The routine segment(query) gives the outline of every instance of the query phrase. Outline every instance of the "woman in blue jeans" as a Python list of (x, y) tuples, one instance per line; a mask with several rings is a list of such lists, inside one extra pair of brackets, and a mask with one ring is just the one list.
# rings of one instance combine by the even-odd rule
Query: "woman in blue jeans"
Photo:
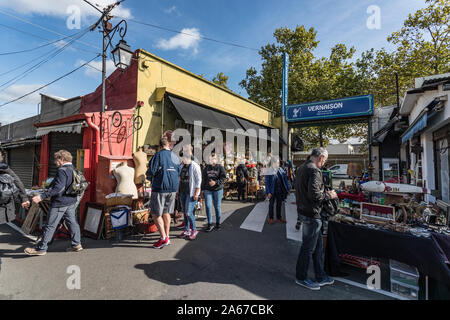
[[(215, 229), (220, 231), (221, 215), (221, 203), (223, 195), (223, 190), (226, 179), (226, 172), (223, 166), (217, 163), (218, 159), (216, 154), (212, 153), (210, 157), (209, 162), (203, 170), (202, 175), (202, 189), (204, 193), (206, 211), (208, 222), (208, 224), (205, 229), (206, 232), (210, 232)], [(212, 207), (214, 204), (216, 219), (216, 226), (214, 227), (212, 219)]]
[(180, 173), (179, 194), (180, 200), (184, 215), (185, 228), (183, 232), (179, 237), (182, 238), (187, 237), (191, 240), (195, 240), (198, 234), (195, 220), (194, 209), (199, 197), (202, 179), (202, 176), (200, 166), (193, 160), (189, 154), (183, 157), (183, 165)]

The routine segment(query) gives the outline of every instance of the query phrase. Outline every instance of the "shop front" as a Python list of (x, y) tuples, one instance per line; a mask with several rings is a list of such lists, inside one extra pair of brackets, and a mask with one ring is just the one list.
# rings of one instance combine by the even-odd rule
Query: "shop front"
[[(105, 112), (101, 113), (102, 90), (101, 86), (88, 95), (67, 100), (43, 95), (44, 106), (38, 120), (34, 122), (35, 138), (41, 140), (36, 157), (39, 161), (38, 179), (33, 185), (34, 193), (46, 186), (55, 175), (57, 169), (53, 161), (53, 154), (60, 149), (67, 149), (73, 155), (73, 163), (84, 175), (90, 184), (80, 204), (80, 222), (83, 228), (90, 211), (85, 209), (91, 205), (104, 206), (112, 203), (107, 197), (120, 189), (120, 171), (141, 172), (153, 155), (160, 138), (165, 133), (182, 127), (194, 132), (194, 121), (201, 120), (203, 125), (201, 140), (202, 151), (210, 140), (204, 139), (203, 134), (207, 129), (219, 129), (224, 136), (227, 129), (240, 130), (243, 136), (248, 130), (273, 129), (272, 111), (240, 96), (233, 92), (204, 79), (143, 50), (136, 50), (131, 64), (127, 69), (114, 71), (106, 80), (106, 99)], [(146, 193), (142, 184), (142, 179), (135, 179), (132, 183), (134, 191), (133, 208), (142, 207)], [(249, 152), (250, 139), (245, 137), (246, 145), (241, 155), (251, 170), (258, 159)], [(233, 163), (228, 164), (230, 183), (233, 179), (233, 172), (239, 152), (236, 148), (236, 139), (230, 151), (234, 154)], [(262, 135), (259, 140), (264, 140), (265, 145), (271, 139), (269, 132), (269, 137)], [(277, 138), (272, 147), (278, 146), (280, 142)], [(20, 166), (20, 161), (15, 159), (16, 165)], [(22, 154), (21, 160), (26, 161)]]

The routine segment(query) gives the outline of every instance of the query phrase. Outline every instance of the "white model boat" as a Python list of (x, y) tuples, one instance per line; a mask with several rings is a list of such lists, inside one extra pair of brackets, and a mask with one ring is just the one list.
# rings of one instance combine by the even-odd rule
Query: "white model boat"
[(383, 193), (387, 192), (390, 193), (424, 193), (424, 189), (420, 187), (406, 184), (387, 183), (379, 181), (372, 181), (361, 184), (361, 190), (368, 192), (374, 192)]

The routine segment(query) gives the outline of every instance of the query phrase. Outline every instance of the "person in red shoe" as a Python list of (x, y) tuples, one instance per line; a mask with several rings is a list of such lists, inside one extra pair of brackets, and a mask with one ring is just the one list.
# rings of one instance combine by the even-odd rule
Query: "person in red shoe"
[(280, 159), (276, 156), (272, 156), (270, 160), (271, 166), (267, 169), (265, 173), (265, 177), (266, 195), (269, 200), (269, 218), (268, 223), (273, 225), (274, 221), (274, 207), (276, 202), (276, 209), (277, 221), (282, 223), (286, 223), (286, 220), (283, 219), (281, 209), (283, 201), (285, 201), (291, 187), (287, 178), (286, 172), (280, 167)]
[(162, 149), (153, 156), (149, 164), (149, 168), (147, 172), (147, 178), (152, 184), (152, 190), (150, 206), (150, 210), (161, 237), (158, 242), (152, 246), (156, 249), (160, 249), (170, 244), (169, 232), (171, 221), (171, 213), (173, 213), (175, 208), (176, 192), (178, 191), (180, 168), (180, 163), (179, 159), (170, 149), (170, 144), (168, 138), (162, 137), (159, 144)]

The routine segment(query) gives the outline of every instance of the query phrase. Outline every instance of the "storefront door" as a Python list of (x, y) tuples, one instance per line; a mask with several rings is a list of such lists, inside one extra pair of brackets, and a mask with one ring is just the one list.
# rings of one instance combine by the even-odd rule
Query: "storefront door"
[(83, 134), (74, 133), (52, 132), (50, 135), (50, 145), (49, 160), (48, 177), (55, 177), (57, 171), (57, 167), (54, 163), (54, 153), (62, 149), (69, 151), (72, 155), (73, 159), (72, 163), (76, 168), (77, 162), (77, 149), (83, 149)]

